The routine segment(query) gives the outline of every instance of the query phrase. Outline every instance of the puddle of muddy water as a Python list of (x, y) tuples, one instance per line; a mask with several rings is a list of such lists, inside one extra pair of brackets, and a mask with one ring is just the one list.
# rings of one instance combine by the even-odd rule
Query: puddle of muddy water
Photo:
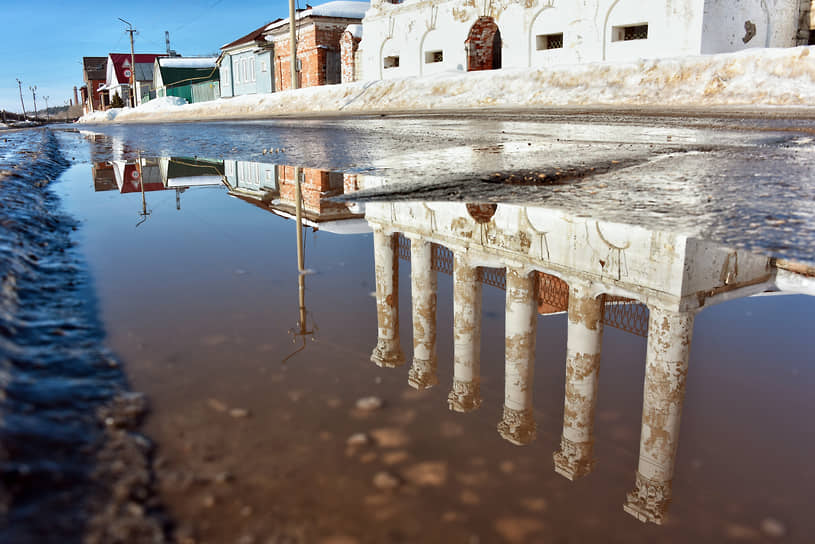
[[(581, 542), (585, 541), (674, 542), (780, 539), (805, 543), (814, 529), (808, 500), (815, 478), (809, 458), (815, 442), (808, 416), (815, 406), (810, 330), (815, 311), (812, 297), (793, 295), (742, 298), (703, 309), (695, 319), (671, 503), (663, 525), (644, 524), (622, 511), (638, 467), (647, 345), (645, 338), (611, 326), (605, 326), (594, 420), (594, 457), (599, 461), (591, 474), (572, 482), (554, 472), (552, 454), (560, 448), (563, 425), (567, 319), (561, 309), (536, 317), (533, 391), (537, 439), (523, 448), (509, 444), (496, 430), (505, 400), (504, 336), (505, 291), (484, 284), (480, 340), (481, 409), (464, 415), (448, 410), (448, 394), (453, 386), (454, 335), (453, 276), (437, 274), (437, 386), (420, 392), (407, 385), (412, 355), (411, 260), (399, 260), (398, 273), (399, 336), (407, 365), (394, 369), (379, 368), (369, 361), (382, 325), (377, 319), (374, 239), (357, 205), (322, 202), (318, 194), (355, 190), (353, 178), (312, 171), (306, 183), (305, 275), (298, 274), (293, 198), (285, 182), (294, 176), (264, 163), (213, 162), (214, 169), (192, 157), (151, 159), (128, 169), (125, 161), (93, 164), (86, 155), (65, 173), (57, 189), (68, 211), (82, 221), (78, 238), (92, 275), (109, 347), (122, 359), (134, 389), (148, 394), (152, 410), (144, 431), (157, 443), (156, 472), (160, 490), (180, 542)], [(221, 179), (196, 182), (195, 168)], [(488, 229), (481, 234), (488, 243), (501, 237)], [(193, 170), (174, 177), (167, 172), (182, 166)], [(634, 266), (619, 259), (601, 266)], [(300, 314), (301, 284), (306, 320)], [(395, 207), (392, 220), (405, 222)], [(262, 187), (276, 184), (275, 195)]]

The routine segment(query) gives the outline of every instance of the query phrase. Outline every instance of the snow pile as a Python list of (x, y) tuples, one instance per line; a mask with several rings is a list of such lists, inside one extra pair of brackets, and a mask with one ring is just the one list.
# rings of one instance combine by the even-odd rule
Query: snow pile
[(370, 8), (369, 2), (351, 1), (334, 1), (319, 5), (311, 8), (311, 13), (315, 16), (353, 18), (362, 19), (365, 15), (366, 11)]
[(167, 96), (154, 99), (142, 104), (136, 108), (138, 111), (147, 113), (164, 112), (173, 112), (180, 106), (188, 104), (185, 98), (173, 96)]
[[(227, 118), (260, 118), (278, 115), (313, 113), (370, 113), (410, 111), (446, 111), (488, 107), (504, 109), (555, 106), (628, 106), (651, 107), (787, 106), (806, 107), (815, 105), (815, 56), (810, 46), (782, 49), (755, 49), (729, 54), (609, 63), (591, 63), (531, 69), (508, 69), (467, 73), (454, 72), (425, 77), (360, 82), (222, 99), (182, 106), (168, 105), (159, 109), (144, 109), (151, 104), (119, 113), (115, 121), (197, 120)], [(99, 122), (96, 118), (83, 117), (80, 122)]]
[(163, 67), (184, 68), (211, 68), (216, 66), (217, 57), (163, 57), (158, 59), (159, 65)]
[(83, 115), (77, 122), (96, 123), (108, 121), (112, 121), (125, 109), (121, 108), (112, 108), (105, 111), (96, 111)]
[[(326, 3), (297, 12), (296, 20), (300, 20), (313, 15), (314, 16), (361, 19), (364, 18), (366, 12), (370, 7), (370, 2), (340, 0)], [(289, 17), (272, 22), (268, 25), (265, 30), (271, 30), (280, 28), (289, 24)], [(271, 41), (268, 35), (265, 40)]]
[(363, 26), (360, 24), (351, 24), (346, 27), (345, 31), (350, 33), (355, 38), (361, 39), (363, 32)]

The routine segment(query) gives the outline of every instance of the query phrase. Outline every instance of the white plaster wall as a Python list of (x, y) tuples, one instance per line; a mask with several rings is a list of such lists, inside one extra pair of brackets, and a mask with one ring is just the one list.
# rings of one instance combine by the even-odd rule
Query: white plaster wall
[[(607, 60), (611, 61), (728, 52), (751, 47), (785, 47), (795, 45), (800, 0), (542, 0), (523, 2), (465, 2), (461, 0), (407, 0), (404, 4), (373, 3), (364, 20), (361, 66), (365, 77), (371, 79), (427, 75), (444, 71), (466, 71), (466, 54), (464, 43), (474, 22), (482, 15), (492, 15), (499, 27), (503, 41), (502, 64), (506, 69)], [(613, 27), (649, 24), (648, 40), (613, 41)], [(563, 32), (565, 45), (562, 49), (537, 51), (536, 36)], [(747, 45), (742, 42), (745, 20), (750, 20), (757, 25), (757, 34)], [(424, 52), (443, 49), (444, 63), (424, 64)], [(383, 57), (397, 54), (400, 58), (400, 68), (382, 70)]]
[[(795, 47), (798, 28), (800, 0), (706, 0), (704, 10), (702, 53), (707, 54), (730, 52), (756, 47)], [(756, 25), (756, 34), (748, 43), (742, 42), (746, 34), (745, 25), (746, 20)]]

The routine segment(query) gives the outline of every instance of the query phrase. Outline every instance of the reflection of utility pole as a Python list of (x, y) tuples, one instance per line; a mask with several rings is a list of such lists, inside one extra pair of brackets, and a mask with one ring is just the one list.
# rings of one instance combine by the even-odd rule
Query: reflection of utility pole
[(29, 86), (29, 90), (31, 90), (35, 109), (35, 122), (38, 118), (38, 112), (36, 102), (36, 94), (37, 86), (35, 85), (33, 86)]
[(295, 166), (294, 173), (296, 212), (296, 222), (297, 234), (296, 238), (297, 246), (298, 276), (299, 316), (297, 329), (290, 329), (288, 332), (294, 336), (293, 342), (296, 342), (297, 337), (302, 337), (302, 346), (286, 357), (283, 361), (284, 363), (296, 354), (305, 349), (307, 336), (311, 336), (312, 340), (315, 340), (316, 326), (309, 330), (306, 323), (307, 315), (305, 303), (305, 279), (306, 271), (304, 265), (304, 250), (302, 216), (301, 173), (301, 169)]
[(21, 79), (20, 81), (18, 77), (16, 80), (18, 84), (19, 91), (22, 109), (23, 117), (24, 121), (26, 119), (26, 115), (23, 98), (21, 87)]
[(179, 210), (181, 209), (181, 201), (180, 197), (183, 192), (185, 192), (186, 188), (186, 187), (182, 188), (177, 188), (175, 189), (176, 199), (176, 209)]
[(147, 219), (151, 212), (147, 210), (146, 202), (146, 198), (144, 185), (143, 174), (141, 166), (141, 161), (140, 154), (139, 152), (136, 165), (141, 188), (142, 200), (142, 212), (139, 214), (141, 218), (137, 223), (136, 226), (137, 227), (144, 223)]
[(131, 107), (135, 107), (136, 103), (135, 75), (136, 66), (135, 65), (134, 42), (134, 34), (136, 31), (129, 22), (121, 18), (117, 18), (121, 21), (128, 25), (128, 29), (124, 31), (129, 33), (130, 40), (131, 54), (130, 81), (130, 87)]
[(47, 121), (50, 121), (50, 114), (48, 104), (49, 96), (43, 96), (44, 99), (46, 104), (46, 111)]

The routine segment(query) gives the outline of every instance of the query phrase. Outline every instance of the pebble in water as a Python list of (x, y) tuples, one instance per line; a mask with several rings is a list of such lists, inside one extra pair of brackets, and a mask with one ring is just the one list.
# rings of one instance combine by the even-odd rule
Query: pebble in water
[(384, 403), (382, 399), (378, 397), (374, 396), (364, 397), (357, 400), (356, 405), (357, 409), (365, 411), (374, 411), (379, 409), (383, 407)]

